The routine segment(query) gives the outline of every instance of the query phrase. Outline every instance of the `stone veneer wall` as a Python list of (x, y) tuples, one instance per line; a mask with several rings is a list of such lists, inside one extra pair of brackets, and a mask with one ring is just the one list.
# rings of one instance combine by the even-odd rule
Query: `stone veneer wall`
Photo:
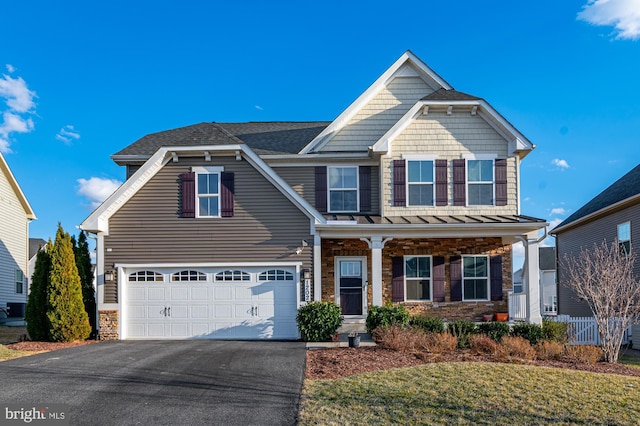
[(118, 330), (119, 324), (119, 312), (116, 310), (100, 310), (99, 313), (99, 340), (118, 340), (119, 338)]
[[(439, 317), (448, 320), (464, 319), (477, 321), (481, 320), (483, 315), (499, 312), (508, 312), (508, 293), (512, 288), (512, 264), (511, 245), (502, 245), (502, 238), (454, 238), (450, 239), (395, 239), (388, 242), (382, 252), (383, 304), (391, 300), (392, 282), (392, 258), (397, 256), (414, 255), (444, 256), (445, 260), (445, 302), (402, 302), (412, 314), (422, 314)], [(502, 256), (503, 295), (501, 301), (464, 302), (450, 301), (450, 256), (477, 255)], [(371, 251), (364, 241), (354, 240), (322, 240), (322, 300), (335, 301), (335, 273), (334, 256), (367, 256), (368, 281), (371, 285)], [(368, 305), (372, 300), (372, 287), (368, 285)]]

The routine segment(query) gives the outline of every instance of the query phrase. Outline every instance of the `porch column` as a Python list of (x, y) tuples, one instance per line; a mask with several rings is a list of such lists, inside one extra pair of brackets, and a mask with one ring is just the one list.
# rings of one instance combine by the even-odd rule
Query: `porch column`
[(527, 311), (526, 318), (527, 322), (542, 325), (542, 319), (540, 305), (540, 285), (539, 262), (539, 248), (537, 232), (533, 232), (526, 235), (523, 242), (525, 250), (525, 260), (523, 281), (526, 286), (526, 295)]
[(386, 242), (390, 241), (393, 238), (387, 238), (383, 240), (381, 236), (372, 236), (370, 240), (366, 238), (361, 238), (361, 240), (366, 242), (371, 250), (371, 254), (372, 294), (372, 306), (382, 306), (382, 250)]
[(321, 265), (322, 261), (321, 252), (321, 238), (318, 234), (314, 235), (313, 252), (313, 301), (321, 301), (322, 295), (322, 270)]

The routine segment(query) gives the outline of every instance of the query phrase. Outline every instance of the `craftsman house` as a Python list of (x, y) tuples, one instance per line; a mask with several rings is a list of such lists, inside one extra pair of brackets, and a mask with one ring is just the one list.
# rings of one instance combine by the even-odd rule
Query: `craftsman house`
[(34, 212), (5, 160), (4, 156), (0, 152), (0, 307), (3, 311), (0, 319), (6, 316), (13, 317), (23, 317), (27, 299), (28, 261), (28, 228), (30, 221), (36, 219)]
[[(486, 314), (508, 311), (508, 294), (512, 288), (512, 243), (525, 242), (528, 264), (538, 264), (538, 232), (548, 224), (520, 213), (520, 162), (535, 146), (484, 100), (457, 91), (412, 53), (405, 53), (332, 122), (203, 123), (147, 135), (112, 156), (114, 162), (127, 168), (127, 181), (82, 223), (81, 228), (97, 235), (99, 321), (101, 338), (297, 338), (296, 310), (308, 300), (331, 300), (340, 305), (346, 321), (364, 321), (370, 306), (390, 302), (403, 304), (413, 311), (450, 319), (478, 319)], [(540, 323), (538, 268), (525, 267), (526, 320)]]

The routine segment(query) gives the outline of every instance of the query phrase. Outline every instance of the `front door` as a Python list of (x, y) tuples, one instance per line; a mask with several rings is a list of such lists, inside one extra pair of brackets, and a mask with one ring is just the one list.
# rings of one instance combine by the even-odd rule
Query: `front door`
[(366, 314), (366, 258), (354, 257), (336, 257), (336, 290), (343, 315), (348, 316), (358, 316)]

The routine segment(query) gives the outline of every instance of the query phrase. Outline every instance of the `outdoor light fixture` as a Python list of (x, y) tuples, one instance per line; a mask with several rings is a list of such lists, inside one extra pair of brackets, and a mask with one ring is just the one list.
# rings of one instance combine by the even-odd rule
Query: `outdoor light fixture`
[(104, 277), (105, 281), (110, 282), (114, 280), (114, 271), (108, 271), (104, 273)]
[(310, 280), (311, 278), (311, 273), (309, 269), (303, 269), (303, 279), (306, 280)]
[(306, 240), (302, 240), (301, 246), (297, 247), (295, 253), (298, 255), (302, 254), (304, 248), (308, 246), (308, 244)]

